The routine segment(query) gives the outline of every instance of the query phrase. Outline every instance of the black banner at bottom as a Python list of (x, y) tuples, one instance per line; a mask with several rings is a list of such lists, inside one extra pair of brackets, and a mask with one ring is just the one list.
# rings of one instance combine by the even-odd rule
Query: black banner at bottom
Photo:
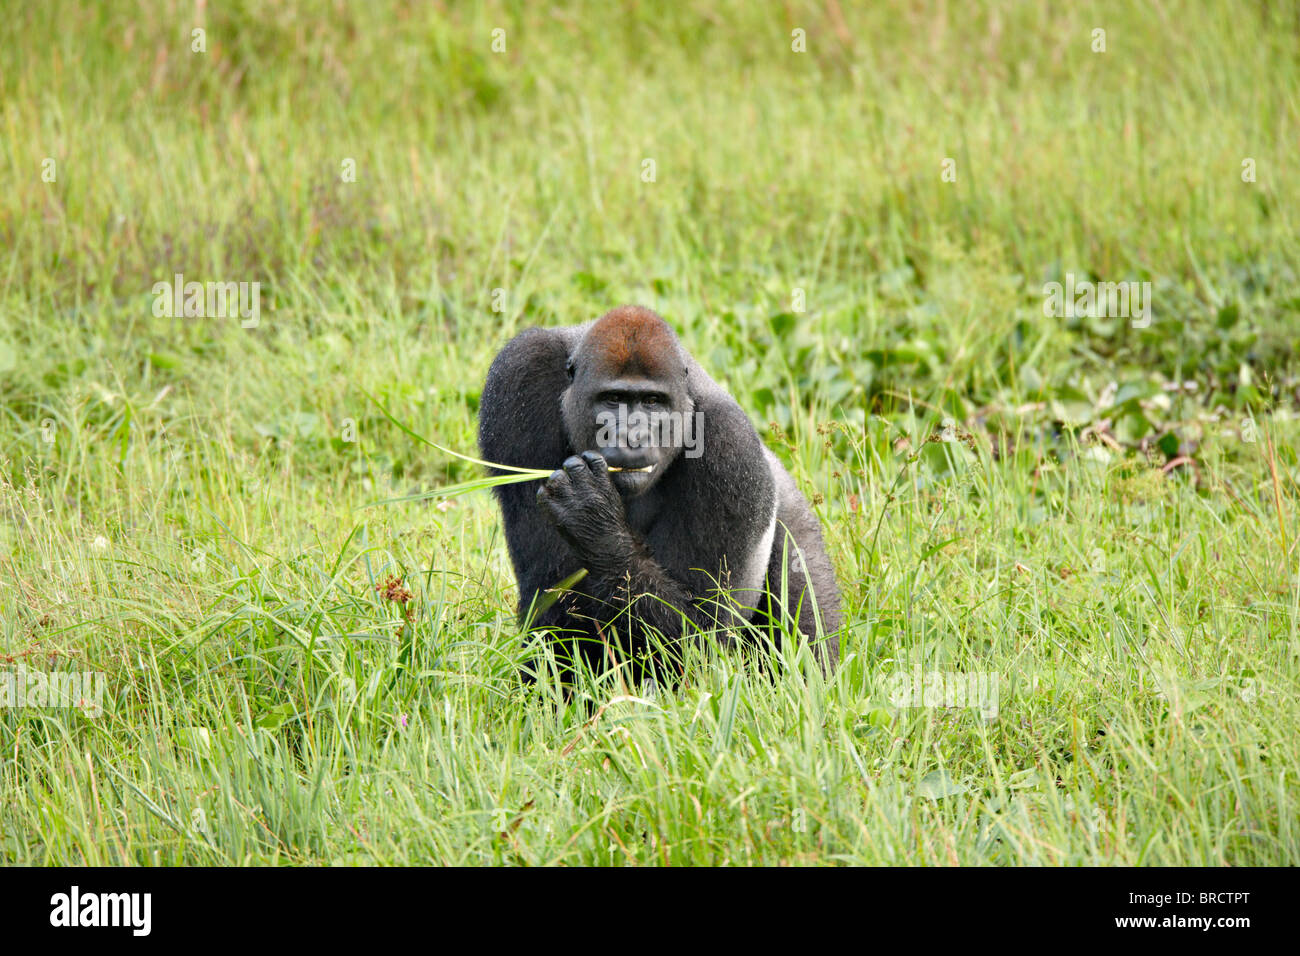
[(1073, 942), (1097, 937), (1184, 940), (1193, 934), (1227, 944), (1246, 941), (1259, 928), (1278, 929), (1289, 871), (1222, 869), (900, 869), (896, 870), (798, 869), (661, 873), (555, 870), (542, 874), (513, 870), (307, 868), (207, 869), (44, 869), (0, 868), (6, 942), (11, 945), (30, 937), (73, 936), (79, 944), (101, 937), (129, 944), (135, 941), (242, 943), (345, 944), (351, 939), (370, 941), (388, 930), (428, 933), (435, 921), (453, 921), (461, 932), (523, 931), (561, 920), (572, 930), (576, 919), (591, 920), (590, 930), (608, 932), (608, 921), (681, 921), (684, 929), (704, 917), (729, 939), (737, 933), (766, 937), (774, 920), (850, 919), (865, 945), (874, 929), (932, 942), (978, 938), (999, 939), (1041, 931)]

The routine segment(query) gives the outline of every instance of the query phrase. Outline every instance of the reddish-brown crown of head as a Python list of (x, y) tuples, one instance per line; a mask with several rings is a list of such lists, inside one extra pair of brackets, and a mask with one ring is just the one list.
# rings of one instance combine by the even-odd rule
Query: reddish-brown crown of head
[(586, 334), (581, 347), (581, 357), (595, 360), (605, 370), (623, 375), (639, 375), (656, 379), (670, 379), (680, 376), (685, 370), (679, 344), (673, 330), (659, 315), (647, 308), (636, 306), (622, 306), (607, 313), (595, 322)]

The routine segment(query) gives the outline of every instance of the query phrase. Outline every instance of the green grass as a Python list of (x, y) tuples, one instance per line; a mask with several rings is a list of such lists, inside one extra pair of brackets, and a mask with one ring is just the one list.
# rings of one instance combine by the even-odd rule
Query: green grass
[[(1154, 4), (740, 4), (227, 4), (99, 5), (57, 1), (20, 8), (0, 21), (0, 668), (103, 673), (105, 712), (0, 707), (0, 861), (11, 863), (521, 863), (1294, 864), (1300, 860), (1300, 465), (1298, 461), (1300, 34), (1288, 5), (1174, 1)], [(372, 504), (476, 479), (478, 468), (425, 447), (387, 419), (370, 394), (419, 436), (473, 455), (478, 393), (494, 352), (520, 327), (583, 321), (627, 301), (655, 307), (742, 404), (819, 508), (847, 604), (843, 666), (826, 681), (795, 654), (767, 673), (731, 656), (703, 653), (680, 688), (651, 695), (610, 678), (566, 706), (549, 686), (520, 688), (514, 583), (491, 495)], [(1153, 322), (1045, 317), (1043, 283), (1066, 276), (1152, 282)], [(262, 320), (154, 317), (152, 287), (179, 272), (188, 280), (262, 282)], [(889, 683), (898, 673), (995, 677), (998, 709), (898, 705)], [(206, 53), (190, 52), (192, 28), (206, 29)], [(791, 52), (793, 29), (807, 30), (808, 53)]]

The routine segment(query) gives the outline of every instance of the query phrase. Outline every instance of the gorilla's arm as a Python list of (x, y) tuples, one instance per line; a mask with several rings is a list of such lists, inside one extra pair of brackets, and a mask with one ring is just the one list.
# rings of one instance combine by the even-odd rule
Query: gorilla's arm
[[(484, 458), (499, 464), (551, 470), (572, 453), (566, 440), (560, 409), (560, 397), (569, 380), (565, 368), (572, 345), (563, 329), (528, 329), (509, 341), (492, 363), (480, 401), (479, 446)], [(540, 482), (526, 482), (498, 486), (494, 490), (502, 509), (507, 545), (519, 586), (519, 611), (521, 618), (541, 592), (558, 584), (581, 567), (572, 551), (538, 509), (536, 495)], [(565, 616), (560, 605), (555, 605), (535, 623), (541, 626), (559, 625)]]
[(607, 610), (603, 616), (617, 628), (624, 625), (622, 612), (632, 610), (639, 623), (670, 638), (680, 635), (683, 615), (702, 627), (713, 626), (715, 615), (683, 584), (666, 571), (655, 558), (644, 538), (628, 525), (622, 500), (610, 481), (605, 460), (591, 451), (572, 457), (538, 490), (537, 503), (590, 574), (584, 587)]
[(695, 459), (677, 458), (655, 492), (662, 501), (657, 515), (644, 537), (628, 524), (623, 501), (611, 484), (603, 457), (592, 452), (570, 457), (538, 492), (538, 503), (589, 573), (584, 589), (600, 602), (607, 620), (615, 616), (625, 628), (634, 621), (673, 640), (682, 634), (684, 620), (704, 629), (737, 627), (751, 617), (766, 571), (775, 513), (775, 488), (758, 437), (740, 409), (729, 400), (702, 403), (704, 455)]

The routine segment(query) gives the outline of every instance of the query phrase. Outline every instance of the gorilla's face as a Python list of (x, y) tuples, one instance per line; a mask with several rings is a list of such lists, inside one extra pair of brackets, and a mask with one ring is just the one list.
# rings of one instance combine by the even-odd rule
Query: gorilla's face
[(595, 451), (605, 458), (614, 488), (626, 499), (640, 495), (655, 485), (682, 452), (683, 446), (693, 438), (693, 404), (686, 389), (684, 364), (679, 375), (652, 377), (642, 374), (611, 374), (598, 362), (584, 363), (580, 354), (570, 365), (573, 379), (563, 398), (563, 415), (570, 442), (574, 452)]

